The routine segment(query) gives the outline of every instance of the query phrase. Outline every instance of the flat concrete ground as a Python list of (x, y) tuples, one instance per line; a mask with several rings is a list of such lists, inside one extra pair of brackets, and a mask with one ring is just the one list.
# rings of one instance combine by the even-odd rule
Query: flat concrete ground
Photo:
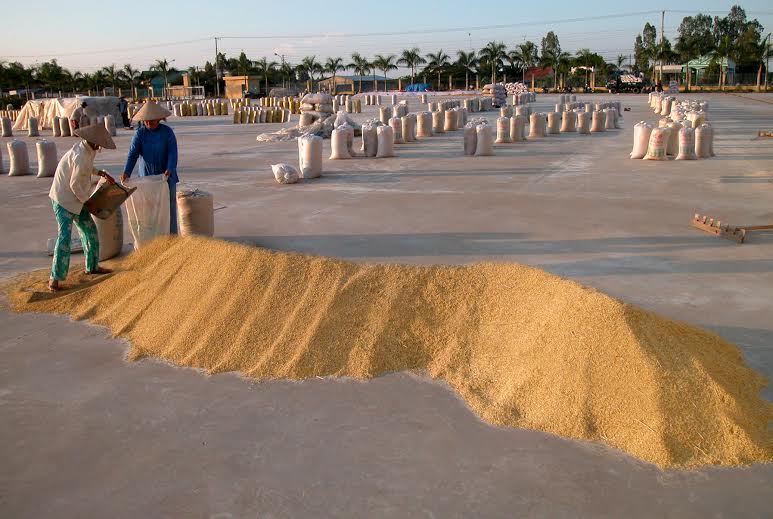
[[(152, 360), (127, 364), (122, 342), (105, 338), (105, 330), (51, 315), (14, 315), (0, 308), (0, 515), (7, 517), (449, 517), (584, 516), (769, 517), (773, 466), (666, 472), (599, 444), (573, 441), (538, 432), (492, 427), (482, 422), (445, 386), (414, 375), (394, 374), (363, 383), (348, 380), (254, 383), (232, 375), (207, 376)], [(254, 135), (283, 125), (232, 125), (228, 117), (171, 119), (180, 143), (180, 178), (215, 194), (217, 237), (278, 249), (336, 256), (352, 260), (424, 263), (461, 263), (484, 260), (521, 262), (544, 268), (663, 314), (712, 329), (741, 346), (750, 365), (773, 378), (773, 234), (754, 235), (742, 246), (691, 229), (690, 220), (695, 211), (740, 224), (773, 223), (773, 140), (756, 138), (757, 129), (771, 129), (773, 96), (705, 95), (716, 132), (716, 159), (658, 162), (629, 160), (634, 122), (656, 120), (643, 96), (616, 96), (626, 107), (624, 129), (588, 136), (562, 134), (530, 142), (496, 146), (494, 157), (463, 157), (461, 131), (397, 147), (397, 158), (325, 161), (323, 178), (290, 186), (275, 184), (269, 164), (298, 161), (296, 143), (258, 144)], [(0, 278), (50, 264), (43, 248), (56, 229), (47, 194), (51, 179), (0, 177)], [(100, 154), (98, 164), (119, 175), (132, 132), (121, 131), (117, 150)], [(557, 96), (538, 96), (537, 110), (551, 110)], [(374, 107), (364, 107), (359, 122), (375, 115)], [(57, 138), (60, 154), (74, 141)]]

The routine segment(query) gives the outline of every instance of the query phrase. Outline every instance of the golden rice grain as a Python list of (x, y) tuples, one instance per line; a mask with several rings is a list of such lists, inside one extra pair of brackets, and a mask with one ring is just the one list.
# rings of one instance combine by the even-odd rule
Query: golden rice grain
[(491, 423), (546, 431), (567, 437), (599, 441), (663, 467), (690, 467), (707, 464), (734, 465), (773, 461), (773, 441), (767, 425), (773, 417), (773, 406), (759, 397), (766, 378), (746, 366), (738, 348), (710, 332), (662, 317), (540, 270), (516, 264), (479, 263), (467, 266), (415, 266), (357, 263), (278, 252), (200, 237), (162, 238), (115, 263), (116, 273), (94, 284), (76, 284), (62, 294), (45, 295), (45, 272), (21, 280), (8, 294), (14, 310), (61, 313), (106, 326), (132, 343), (130, 358), (159, 357), (181, 366), (204, 368), (210, 372), (237, 371), (257, 379), (347, 376), (365, 380), (392, 371), (419, 370), (447, 381), (483, 419)]

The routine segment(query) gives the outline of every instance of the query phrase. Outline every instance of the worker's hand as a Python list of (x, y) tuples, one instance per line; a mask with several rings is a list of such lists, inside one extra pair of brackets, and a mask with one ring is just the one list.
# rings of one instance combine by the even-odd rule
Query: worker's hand
[(123, 173), (120, 177), (120, 181), (121, 183), (125, 183), (128, 180), (129, 176), (125, 173)]
[(114, 184), (116, 183), (114, 178), (105, 171), (101, 169), (98, 173), (98, 175), (104, 179), (110, 184)]
[(168, 170), (167, 169), (164, 173), (164, 178), (167, 179), (171, 176), (171, 172)]

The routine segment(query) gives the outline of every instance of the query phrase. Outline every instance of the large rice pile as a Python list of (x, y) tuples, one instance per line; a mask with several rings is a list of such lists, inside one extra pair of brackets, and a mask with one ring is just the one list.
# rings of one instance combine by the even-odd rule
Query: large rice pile
[(35, 273), (20, 282), (8, 293), (14, 310), (63, 313), (109, 327), (115, 335), (131, 340), (130, 358), (159, 357), (179, 365), (203, 368), (212, 373), (235, 370), (258, 379), (348, 376), (362, 380), (392, 371), (419, 370), (447, 381), (481, 417), (491, 423), (547, 431), (568, 437), (600, 441), (663, 467), (687, 467), (708, 464), (734, 465), (773, 460), (773, 446), (767, 424), (773, 417), (773, 405), (759, 398), (766, 379), (746, 366), (738, 349), (714, 334), (683, 323), (671, 321), (537, 269), (514, 264), (427, 267), (352, 263), (333, 259), (274, 252), (207, 238), (162, 238), (114, 264), (117, 272), (96, 283), (80, 283), (77, 274), (64, 294), (45, 294), (46, 272)]

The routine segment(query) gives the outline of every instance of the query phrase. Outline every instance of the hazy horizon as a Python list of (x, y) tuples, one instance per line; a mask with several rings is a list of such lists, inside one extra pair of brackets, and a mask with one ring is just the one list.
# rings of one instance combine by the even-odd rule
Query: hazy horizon
[[(218, 43), (218, 50), (233, 58), (243, 51), (252, 59), (266, 58), (279, 62), (278, 54), (284, 54), (287, 61), (296, 65), (304, 56), (315, 55), (320, 62), (329, 56), (348, 58), (354, 51), (371, 58), (375, 53), (398, 54), (404, 48), (419, 47), (424, 54), (442, 49), (453, 58), (458, 50), (480, 49), (490, 40), (502, 41), (510, 48), (526, 40), (538, 43), (550, 29), (558, 35), (562, 49), (572, 54), (581, 48), (589, 48), (612, 63), (619, 54), (632, 55), (635, 36), (648, 21), (660, 29), (660, 7), (646, 5), (627, 6), (607, 0), (581, 4), (560, 0), (533, 5), (526, 9), (506, 4), (495, 14), (496, 8), (454, 0), (437, 5), (396, 0), (388, 4), (364, 1), (355, 8), (319, 8), (320, 3), (308, 2), (257, 5), (241, 0), (222, 2), (215, 7), (201, 0), (154, 3), (143, 1), (127, 12), (124, 3), (110, 2), (83, 12), (46, 0), (36, 3), (34, 15), (21, 7), (8, 13), (5, 20), (0, 60), (20, 62), (29, 65), (55, 59), (65, 68), (89, 73), (114, 62), (118, 67), (128, 63), (145, 71), (156, 59), (168, 59), (178, 70), (215, 61), (214, 36), (224, 37)], [(732, 5), (737, 4), (744, 8), (749, 19), (757, 18), (765, 29), (765, 36), (773, 27), (773, 6), (766, 2), (756, 0), (742, 2), (693, 1), (680, 3), (677, 11), (666, 11), (665, 35), (673, 41), (683, 17), (701, 12), (715, 16), (725, 16)], [(643, 13), (649, 13), (582, 21), (569, 21), (573, 19)]]

